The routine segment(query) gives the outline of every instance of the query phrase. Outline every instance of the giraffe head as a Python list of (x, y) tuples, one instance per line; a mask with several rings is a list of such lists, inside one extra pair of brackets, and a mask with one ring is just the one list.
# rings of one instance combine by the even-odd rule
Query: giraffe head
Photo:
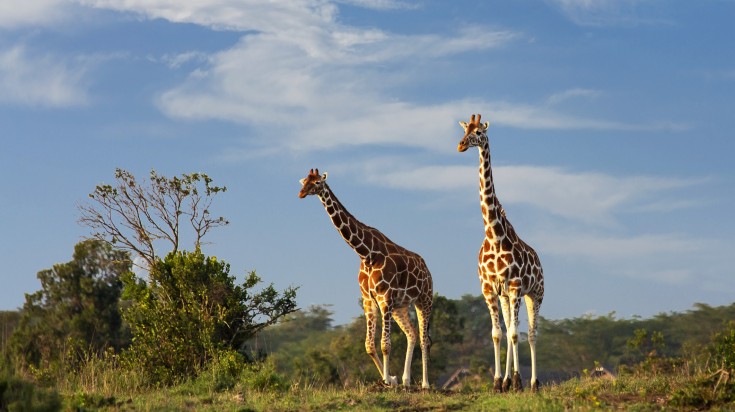
[(480, 122), (481, 116), (479, 113), (476, 118), (474, 114), (472, 114), (469, 124), (463, 121), (458, 122), (464, 129), (465, 133), (458, 145), (457, 150), (460, 152), (464, 152), (470, 147), (474, 147), (479, 146), (482, 142), (486, 142), (488, 138), (487, 136), (487, 132), (489, 125), (489, 121), (482, 124)]
[(299, 198), (304, 198), (309, 195), (318, 195), (322, 193), (325, 189), (325, 182), (327, 178), (327, 173), (320, 175), (318, 169), (311, 169), (309, 173), (306, 178), (300, 180), (302, 187), (299, 193)]

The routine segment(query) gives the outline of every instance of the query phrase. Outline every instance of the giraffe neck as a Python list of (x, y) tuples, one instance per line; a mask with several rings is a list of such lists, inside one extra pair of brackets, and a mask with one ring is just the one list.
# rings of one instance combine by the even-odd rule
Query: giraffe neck
[(325, 188), (324, 192), (318, 196), (335, 227), (346, 242), (362, 259), (366, 259), (371, 251), (370, 245), (376, 246), (378, 242), (383, 243), (383, 239), (373, 233), (375, 230), (364, 224), (351, 215), (341, 203), (328, 186), (324, 182)]
[(502, 212), (502, 208), (495, 193), (494, 183), (492, 174), (490, 149), (487, 141), (478, 146), (480, 164), (479, 168), (480, 184), (479, 191), (486, 236), (492, 239), (501, 240), (506, 234), (506, 220)]

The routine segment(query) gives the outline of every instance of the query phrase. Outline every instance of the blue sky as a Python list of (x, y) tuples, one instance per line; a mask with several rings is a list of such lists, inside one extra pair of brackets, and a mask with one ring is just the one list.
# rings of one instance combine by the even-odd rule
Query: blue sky
[(476, 270), (477, 252), (484, 236), (478, 196), (477, 151), (456, 152), (463, 131), (457, 122), (479, 112), (491, 123), (490, 134), (497, 193), (518, 233), (540, 253), (548, 288), (541, 315), (551, 319), (613, 312), (622, 317), (688, 310), (694, 303), (731, 304), (735, 299), (733, 200), (735, 105), (735, 0), (629, 0), (410, 1), (394, 0), (209, 0), (172, 2), (159, 0), (39, 0), (31, 2), (0, 0), (0, 260), (0, 310), (22, 307), (25, 295), (41, 288), (35, 273), (70, 260), (74, 245), (90, 232), (78, 224), (78, 208), (98, 183), (112, 183), (115, 168), (123, 168), (144, 179), (151, 169), (168, 176), (202, 171), (230, 189), (216, 200), (214, 213), (227, 217), (232, 223), (211, 233), (205, 252), (228, 261), (240, 279), (250, 269), (278, 287), (299, 286), (299, 305), (331, 304), (337, 324), (358, 316), (357, 257), (339, 236), (316, 198), (298, 199), (299, 181), (313, 167), (329, 172), (330, 187), (354, 215), (425, 258), (433, 274), (436, 292), (451, 298), (480, 293)]

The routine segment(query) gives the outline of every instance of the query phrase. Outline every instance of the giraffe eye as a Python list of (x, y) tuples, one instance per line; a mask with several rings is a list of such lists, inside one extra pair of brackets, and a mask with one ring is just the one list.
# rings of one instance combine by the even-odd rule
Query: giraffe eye
[(478, 136), (481, 136), (481, 132), (478, 130), (474, 133)]

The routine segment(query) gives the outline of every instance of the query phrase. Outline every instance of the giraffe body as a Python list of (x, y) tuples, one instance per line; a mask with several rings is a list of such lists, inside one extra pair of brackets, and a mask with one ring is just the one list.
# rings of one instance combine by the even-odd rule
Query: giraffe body
[[(404, 386), (410, 386), (411, 362), (417, 337), (417, 333), (409, 319), (409, 307), (414, 304), (418, 320), (418, 336), (422, 354), (422, 388), (428, 388), (428, 356), (430, 341), (428, 332), (433, 296), (433, 288), (431, 275), (422, 257), (396, 244), (378, 230), (362, 223), (349, 213), (337, 198), (326, 183), (327, 174), (319, 175), (318, 170), (312, 170), (306, 178), (301, 180), (302, 188), (299, 194), (301, 198), (314, 194), (319, 197), (335, 227), (346, 242), (359, 256), (361, 261), (358, 279), (366, 321), (365, 349), (375, 364), (385, 383), (391, 385), (397, 383), (397, 379), (389, 374), (391, 318), (396, 322), (406, 335), (408, 343), (402, 380)], [(381, 349), (383, 357), (382, 361), (377, 355), (375, 347), (375, 335), (378, 319), (382, 319)]]
[[(523, 387), (519, 371), (518, 346), (518, 316), (521, 299), (525, 300), (529, 326), (528, 340), (530, 347), (532, 372), (531, 385), (533, 390), (538, 390), (538, 382), (536, 370), (536, 321), (544, 295), (544, 283), (542, 267), (536, 251), (519, 237), (508, 219), (496, 195), (492, 174), (489, 144), (487, 134), (489, 123), (480, 124), (480, 115), (472, 115), (470, 123), (460, 122), (466, 133), (458, 145), (458, 151), (462, 152), (473, 146), (479, 148), (480, 164), (480, 198), (485, 230), (485, 238), (480, 249), (478, 259), (478, 271), (483, 295), (490, 312), (492, 320), (492, 335), (494, 346), (494, 387), (495, 391), (508, 390), (511, 384), (516, 391)], [(498, 313), (502, 312), (507, 332), (507, 352), (505, 377), (501, 382), (500, 367), (500, 342), (503, 334)]]

